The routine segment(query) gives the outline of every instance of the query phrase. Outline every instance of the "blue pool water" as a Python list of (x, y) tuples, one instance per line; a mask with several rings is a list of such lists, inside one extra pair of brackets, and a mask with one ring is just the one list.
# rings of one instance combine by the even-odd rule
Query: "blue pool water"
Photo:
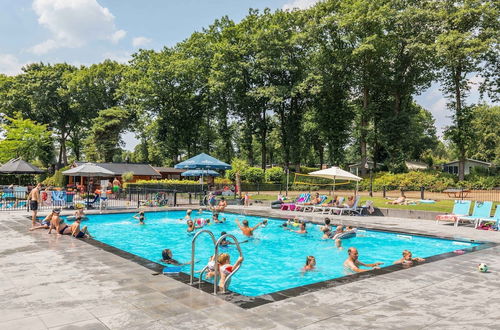
[[(302, 235), (283, 230), (282, 221), (270, 219), (267, 227), (257, 229), (254, 234), (255, 238), (241, 245), (245, 260), (239, 272), (233, 276), (229, 289), (235, 292), (248, 296), (256, 296), (327, 280), (348, 275), (342, 265), (347, 256), (347, 247), (354, 246), (359, 250), (360, 260), (365, 263), (384, 262), (383, 267), (389, 266), (396, 260), (400, 258), (402, 250), (407, 249), (412, 251), (414, 257), (424, 258), (443, 253), (474, 246), (474, 244), (465, 243), (442, 239), (366, 230), (359, 232), (357, 236), (343, 241), (344, 250), (335, 249), (333, 240), (321, 240), (322, 233), (317, 225), (308, 224), (308, 234)], [(174, 259), (187, 263), (191, 257), (191, 241), (193, 234), (187, 233), (185, 221), (179, 219), (184, 217), (185, 211), (165, 211), (167, 212), (146, 213), (146, 225), (139, 225), (130, 213), (98, 215), (90, 215), (89, 220), (82, 223), (87, 226), (94, 239), (158, 263), (163, 249), (168, 248), (173, 251)], [(210, 230), (218, 237), (223, 230), (237, 237), (240, 242), (246, 240), (234, 222), (236, 218), (242, 219), (241, 215), (225, 213), (219, 216), (228, 218), (226, 223), (209, 225), (204, 228)], [(199, 261), (194, 269), (198, 270), (205, 266), (209, 258), (213, 253), (213, 244), (207, 235), (201, 235), (197, 241), (196, 258)], [(302, 274), (301, 269), (309, 255), (315, 256), (317, 263), (317, 271)], [(236, 247), (221, 248), (221, 252), (230, 253), (232, 264), (236, 261), (238, 254)], [(252, 226), (261, 221), (261, 217), (245, 216)], [(182, 271), (189, 274), (190, 270), (189, 266), (185, 266)], [(209, 218), (212, 213), (204, 212), (202, 217)], [(194, 210), (193, 217), (199, 217)]]

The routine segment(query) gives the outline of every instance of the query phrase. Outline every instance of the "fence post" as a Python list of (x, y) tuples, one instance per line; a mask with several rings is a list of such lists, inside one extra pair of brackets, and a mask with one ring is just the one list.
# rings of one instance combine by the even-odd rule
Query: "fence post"
[(140, 208), (140, 204), (139, 191), (139, 187), (135, 187), (137, 188), (137, 208)]
[(192, 203), (192, 197), (191, 193), (188, 193), (189, 199), (189, 205), (193, 204)]
[(177, 206), (177, 191), (174, 191), (174, 198), (173, 203), (174, 205), (173, 204), (174, 207)]
[(257, 193), (259, 196), (260, 192), (260, 183), (257, 183)]
[(425, 187), (421, 186), (423, 187), (420, 187), (420, 194), (421, 200), (422, 200), (426, 199), (424, 197)]
[(385, 185), (381, 188), (384, 188), (382, 190), (383, 194), (383, 198), (386, 198), (386, 186)]

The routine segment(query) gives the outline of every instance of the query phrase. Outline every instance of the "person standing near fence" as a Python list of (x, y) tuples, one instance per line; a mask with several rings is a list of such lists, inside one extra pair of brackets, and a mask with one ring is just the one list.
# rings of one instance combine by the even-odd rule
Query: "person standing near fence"
[(120, 191), (121, 183), (116, 177), (115, 177), (113, 181), (113, 192), (115, 200), (117, 197), (118, 199), (118, 195)]
[(33, 187), (28, 196), (29, 207), (32, 211), (32, 228), (34, 228), (36, 224), (36, 219), (38, 207), (40, 203), (41, 199), (40, 198), (40, 193), (41, 185), (39, 182), (34, 189)]

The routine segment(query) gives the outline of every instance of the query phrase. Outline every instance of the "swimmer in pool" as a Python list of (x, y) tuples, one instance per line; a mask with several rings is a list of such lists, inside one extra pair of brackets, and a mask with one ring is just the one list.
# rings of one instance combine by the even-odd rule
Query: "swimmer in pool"
[(145, 221), (145, 216), (144, 211), (140, 211), (139, 213), (133, 216), (133, 218), (137, 219), (138, 220), (140, 225), (144, 225), (145, 224), (144, 219)]
[(188, 229), (187, 227), (187, 232), (192, 232), (196, 230), (197, 229), (203, 228), (199, 226), (196, 226), (192, 220), (188, 220), (187, 223)]
[(191, 216), (192, 210), (190, 209), (189, 208), (186, 212), (186, 214), (184, 218), (182, 219), (179, 220), (183, 220), (187, 221), (191, 220)]
[(263, 228), (267, 226), (268, 222), (268, 219), (264, 219), (262, 222), (261, 227), (263, 227)]
[(191, 264), (191, 262), (186, 263), (182, 263), (174, 259), (173, 260), (173, 255), (171, 250), (169, 249), (164, 249), (162, 252), (162, 259), (159, 261), (168, 264), (179, 266), (182, 266)]
[(403, 256), (402, 258), (394, 262), (394, 264), (401, 264), (404, 266), (411, 266), (415, 263), (425, 262), (425, 259), (416, 257), (414, 258), (412, 257), (412, 253), (408, 250), (403, 250), (402, 254)]
[(382, 262), (378, 262), (370, 264), (366, 264), (358, 260), (359, 253), (358, 252), (356, 248), (352, 247), (351, 246), (348, 250), (348, 257), (344, 262), (344, 267), (349, 270), (355, 272), (365, 272), (369, 270), (367, 269), (363, 269), (359, 268), (359, 266), (370, 267), (373, 269), (377, 269), (381, 268), (377, 266), (384, 264)]
[[(225, 238), (220, 242), (220, 246), (223, 247), (228, 247), (228, 245), (235, 245), (236, 243), (230, 241)], [(225, 231), (222, 231), (220, 237), (221, 237), (227, 234)], [(241, 244), (248, 242), (248, 240), (246, 240), (244, 241), (238, 243)]]
[(299, 234), (307, 234), (306, 225), (306, 223), (301, 223), (299, 229), (300, 230), (293, 230), (289, 228), (286, 228), (292, 232)]
[(253, 231), (257, 229), (258, 227), (262, 225), (262, 222), (259, 223), (253, 227), (249, 227), (249, 223), (246, 219), (242, 221), (242, 223), (241, 225), (238, 219), (234, 220), (242, 232), (242, 234), (248, 237), (252, 237), (253, 235)]
[(214, 212), (212, 216), (212, 221), (215, 223), (223, 223), (225, 222), (225, 218), (222, 218), (222, 220), (219, 220), (219, 213), (215, 212)]
[(330, 224), (331, 220), (329, 218), (325, 218), (324, 223), (324, 225), (320, 227), (320, 229), (323, 233), (322, 239), (327, 239), (331, 238), (332, 233), (333, 235), (332, 229)]
[(339, 224), (340, 225), (337, 225), (336, 229), (332, 236), (330, 237), (335, 240), (338, 236), (344, 232), (344, 230), (343, 226)]
[(308, 256), (306, 259), (306, 263), (302, 270), (304, 272), (315, 270), (316, 262), (315, 257), (313, 256)]
[(203, 213), (203, 209), (200, 208), (200, 210), (199, 208), (197, 214), (200, 215)]
[(227, 276), (242, 263), (243, 259), (242, 257), (239, 257), (234, 265), (230, 265), (230, 258), (229, 254), (225, 253), (221, 253), (218, 258), (219, 270), (220, 279), (219, 283), (219, 287), (223, 293), (224, 291), (225, 293), (226, 282)]

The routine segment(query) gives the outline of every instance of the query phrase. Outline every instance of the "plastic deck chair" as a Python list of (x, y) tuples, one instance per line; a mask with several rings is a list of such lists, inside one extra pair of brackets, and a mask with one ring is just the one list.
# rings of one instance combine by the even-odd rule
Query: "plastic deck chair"
[(496, 222), (495, 227), (498, 230), (500, 230), (499, 226), (500, 224), (500, 205), (499, 203), (496, 207), (495, 213), (493, 216), (493, 217), (484, 218), (480, 218), (476, 221), (475, 226), (476, 228), (482, 225), (480, 224), (483, 222), (495, 221)]
[(441, 215), (436, 216), (436, 225), (440, 221), (450, 221), (457, 222), (460, 217), (469, 215), (470, 205), (471, 205), (471, 201), (467, 200), (455, 200), (452, 212), (451, 214), (447, 214)]
[(461, 217), (455, 222), (455, 226), (459, 226), (458, 225), (459, 220), (473, 222), (475, 223), (475, 227), (477, 228), (478, 221), (481, 219), (490, 218), (491, 211), (493, 204), (491, 201), (479, 202), (481, 201), (476, 201), (475, 203), (473, 212), (471, 216), (467, 216)]

